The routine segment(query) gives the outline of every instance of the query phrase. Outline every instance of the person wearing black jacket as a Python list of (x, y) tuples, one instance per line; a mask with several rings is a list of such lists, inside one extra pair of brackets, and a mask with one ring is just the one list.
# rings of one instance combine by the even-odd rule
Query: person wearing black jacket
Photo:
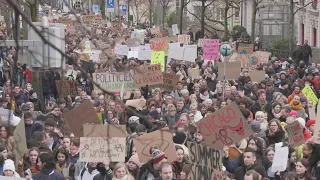
[(306, 65), (308, 66), (309, 64), (309, 55), (312, 59), (312, 50), (310, 46), (308, 44), (308, 40), (305, 40), (304, 45), (302, 47), (303, 59)]
[(51, 153), (40, 153), (38, 157), (38, 161), (37, 165), (39, 166), (40, 170), (40, 172), (34, 175), (33, 175), (32, 179), (35, 180), (63, 180), (64, 178), (62, 174), (56, 170), (56, 166), (54, 162), (54, 159)]
[(95, 175), (93, 179), (94, 180), (112, 180), (112, 170), (109, 168), (109, 164), (100, 162), (99, 164), (98, 162), (96, 167), (99, 172), (99, 174)]

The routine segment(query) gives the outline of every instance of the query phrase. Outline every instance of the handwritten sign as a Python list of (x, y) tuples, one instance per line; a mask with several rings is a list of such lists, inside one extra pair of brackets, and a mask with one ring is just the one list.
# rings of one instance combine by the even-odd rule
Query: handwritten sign
[(69, 94), (72, 97), (76, 97), (78, 95), (77, 92), (76, 85), (75, 87), (74, 81), (70, 80), (57, 80), (55, 81), (58, 92), (60, 98), (67, 97), (68, 97)]
[(169, 162), (172, 162), (176, 160), (176, 153), (174, 145), (172, 138), (172, 133), (167, 131), (159, 130), (134, 138), (133, 141), (134, 145), (136, 148), (139, 159), (141, 163), (146, 163), (149, 159), (153, 157), (150, 153), (149, 151), (151, 147), (156, 147), (166, 154), (167, 157)]
[[(134, 83), (133, 72), (131, 71), (127, 72), (123, 72), (109, 73), (93, 73), (93, 80), (102, 87), (102, 88), (111, 92), (119, 92), (123, 85), (125, 90), (130, 90), (134, 89)], [(96, 86), (95, 89), (98, 89)]]
[(142, 66), (137, 69), (134, 70), (134, 86), (137, 88), (143, 87), (147, 85), (151, 85), (162, 84), (163, 82), (163, 76), (161, 71), (161, 67), (158, 63), (157, 65), (152, 65)]
[(219, 58), (219, 51), (220, 41), (217, 39), (205, 39), (204, 42), (204, 59), (207, 60), (218, 60)]
[(80, 156), (79, 161), (86, 162), (100, 162), (103, 160), (101, 159), (106, 160), (110, 162), (124, 162), (125, 160), (125, 137), (120, 137), (122, 138), (116, 137), (80, 137)]
[(275, 151), (274, 158), (272, 163), (271, 170), (273, 172), (281, 172), (285, 170), (286, 170), (288, 161), (288, 157), (289, 151), (288, 147), (278, 147), (280, 148), (276, 148)]
[(308, 85), (307, 85), (302, 89), (302, 93), (306, 96), (308, 100), (312, 100), (313, 104), (314, 107), (318, 102), (318, 99), (311, 87)]
[(285, 129), (288, 135), (289, 140), (288, 140), (291, 147), (293, 148), (305, 143), (304, 135), (303, 133), (303, 129), (301, 127), (299, 122), (298, 121), (294, 121), (294, 122), (285, 126)]
[(165, 68), (165, 52), (163, 51), (152, 51), (151, 56), (151, 64), (160, 64), (161, 66), (161, 71), (163, 72)]
[(240, 110), (235, 103), (230, 105), (216, 111), (211, 115), (200, 120), (200, 121), (196, 122), (197, 126), (205, 141), (207, 146), (215, 149), (222, 150), (225, 145), (229, 145), (234, 144), (247, 137), (251, 135), (252, 132), (247, 123)]
[(254, 44), (248, 44), (240, 43), (238, 49), (239, 54), (244, 54), (248, 55), (253, 54), (253, 48)]
[[(241, 67), (241, 63), (238, 61), (234, 62), (230, 62), (226, 63), (226, 80), (231, 80), (238, 79), (240, 75)], [(218, 76), (219, 80), (223, 80), (224, 76), (224, 64), (222, 63), (217, 63), (218, 67)]]
[(178, 42), (181, 43), (186, 44), (186, 45), (190, 44), (190, 35), (178, 35)]
[(180, 78), (180, 76), (178, 75), (167, 73), (162, 73), (163, 75), (163, 82), (162, 84), (154, 85), (150, 86), (150, 88), (154, 88), (158, 87), (170, 92), (178, 88), (176, 87), (178, 86), (176, 86)]
[(83, 124), (89, 123), (94, 124), (99, 124), (101, 123), (95, 111), (93, 106), (89, 100), (84, 101), (82, 104), (70, 111), (64, 113), (63, 116), (66, 125), (69, 126), (71, 132), (73, 132), (76, 137), (80, 137), (83, 136)]

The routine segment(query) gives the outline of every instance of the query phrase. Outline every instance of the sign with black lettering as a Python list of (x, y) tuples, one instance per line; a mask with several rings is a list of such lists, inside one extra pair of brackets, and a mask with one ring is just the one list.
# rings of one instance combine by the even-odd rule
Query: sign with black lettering
[(101, 162), (104, 160), (106, 160), (110, 162), (125, 162), (125, 137), (80, 137), (80, 156), (79, 161), (86, 162)]
[[(102, 87), (102, 88), (111, 92), (116, 92), (121, 91), (122, 86), (126, 91), (132, 91), (130, 90), (134, 89), (134, 80), (132, 71), (128, 71), (130, 72), (126, 72), (108, 73), (93, 73), (93, 80)], [(95, 87), (95, 89), (99, 89), (97, 88)]]
[(67, 97), (69, 94), (72, 97), (76, 97), (77, 95), (77, 91), (74, 81), (70, 80), (56, 80), (56, 85), (59, 95), (60, 98)]
[(162, 84), (163, 82), (163, 75), (161, 71), (161, 67), (160, 64), (154, 64), (156, 65), (152, 65), (142, 66), (138, 68), (140, 69), (135, 69), (134, 72), (134, 86), (137, 88), (143, 87), (147, 85), (153, 85)]

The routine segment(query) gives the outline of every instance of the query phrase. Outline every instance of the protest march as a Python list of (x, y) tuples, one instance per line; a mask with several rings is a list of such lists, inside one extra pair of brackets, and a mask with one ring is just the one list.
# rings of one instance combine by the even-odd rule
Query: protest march
[[(0, 179), (55, 180), (247, 180), (307, 180), (320, 179), (320, 71), (320, 65), (312, 61), (312, 51), (305, 51), (309, 46), (307, 41), (302, 46), (298, 44), (291, 58), (278, 57), (262, 48), (258, 37), (252, 43), (244, 42), (239, 38), (224, 42), (221, 37), (200, 36), (199, 31), (194, 32), (189, 28), (182, 34), (162, 27), (145, 24), (130, 24), (121, 18), (103, 19), (100, 14), (79, 15), (74, 20), (63, 17), (55, 20), (50, 19), (50, 24), (63, 23), (65, 50), (62, 62), (64, 68), (32, 68), (30, 64), (16, 63), (24, 54), (19, 53), (20, 46), (1, 47), (0, 84)], [(9, 36), (3, 35), (9, 41)]]

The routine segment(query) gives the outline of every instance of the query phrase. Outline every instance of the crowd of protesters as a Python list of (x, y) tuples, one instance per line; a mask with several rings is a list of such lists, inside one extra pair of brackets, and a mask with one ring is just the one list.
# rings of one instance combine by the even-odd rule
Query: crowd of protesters
[[(262, 179), (279, 180), (303, 180), (320, 179), (320, 145), (314, 143), (313, 139), (314, 127), (316, 120), (311, 115), (316, 109), (312, 101), (303, 94), (302, 90), (306, 85), (310, 86), (316, 95), (320, 97), (320, 65), (308, 60), (312, 56), (312, 52), (295, 51), (293, 55), (295, 62), (281, 58), (272, 58), (268, 63), (261, 66), (266, 75), (260, 82), (252, 82), (248, 69), (243, 68), (237, 80), (229, 81), (223, 89), (223, 83), (218, 80), (217, 68), (212, 63), (203, 60), (201, 56), (192, 63), (171, 59), (166, 66), (165, 72), (175, 74), (180, 74), (181, 78), (173, 92), (164, 91), (159, 88), (152, 89), (147, 86), (142, 88), (132, 90), (128, 99), (146, 99), (146, 107), (132, 112), (127, 111), (123, 103), (127, 100), (120, 100), (118, 92), (113, 97), (100, 90), (95, 89), (87, 76), (95, 72), (115, 72), (134, 67), (143, 66), (151, 62), (124, 57), (116, 58), (113, 63), (104, 64), (82, 61), (75, 55), (74, 51), (79, 48), (79, 44), (85, 36), (73, 36), (66, 39), (67, 45), (67, 54), (73, 57), (75, 61), (68, 62), (68, 69), (77, 70), (78, 74), (76, 80), (78, 87), (76, 97), (60, 98), (57, 93), (54, 80), (63, 79), (62, 75), (52, 72), (45, 73), (43, 85), (48, 92), (36, 92), (32, 86), (32, 73), (28, 66), (22, 66), (19, 74), (12, 74), (13, 59), (15, 58), (15, 47), (1, 54), (2, 62), (0, 80), (3, 90), (0, 107), (14, 111), (15, 117), (23, 117), (27, 147), (22, 157), (16, 160), (16, 155), (13, 151), (16, 145), (13, 136), (14, 125), (0, 124), (0, 172), (1, 176), (20, 177), (36, 180), (60, 180), (64, 179), (85, 180), (189, 180), (193, 178), (189, 156), (189, 151), (186, 145), (187, 141), (199, 144), (204, 144), (204, 140), (195, 123), (224, 107), (233, 103), (237, 104), (254, 134), (238, 143), (233, 145), (239, 152), (236, 158), (229, 158), (230, 152), (227, 146), (223, 149), (223, 168), (227, 179), (245, 180), (258, 180)], [(117, 124), (126, 125), (127, 129), (126, 153), (126, 163), (109, 162), (102, 159), (101, 162), (79, 162), (79, 155), (80, 141), (65, 124), (63, 117), (63, 113), (70, 111), (88, 99), (92, 103), (100, 119), (102, 124)], [(166, 153), (155, 147), (150, 150), (150, 160), (146, 163), (140, 163), (133, 141), (134, 138), (154, 131), (168, 126), (172, 132), (177, 156), (177, 160), (173, 162), (168, 162)], [(281, 172), (272, 172), (271, 166), (274, 159), (275, 149), (275, 144), (280, 142), (289, 147), (288, 161), (286, 170)], [(283, 127), (297, 120), (302, 128), (306, 143), (298, 147), (292, 148), (288, 142), (288, 135)], [(195, 78), (190, 78), (187, 71), (191, 68), (200, 68), (200, 75)], [(113, 32), (104, 32), (106, 36), (117, 38), (120, 34), (107, 34)], [(43, 93), (46, 102), (38, 98), (39, 93)], [(151, 40), (148, 34), (145, 42)], [(80, 71), (80, 66), (85, 72)], [(256, 42), (259, 50), (259, 42)]]

